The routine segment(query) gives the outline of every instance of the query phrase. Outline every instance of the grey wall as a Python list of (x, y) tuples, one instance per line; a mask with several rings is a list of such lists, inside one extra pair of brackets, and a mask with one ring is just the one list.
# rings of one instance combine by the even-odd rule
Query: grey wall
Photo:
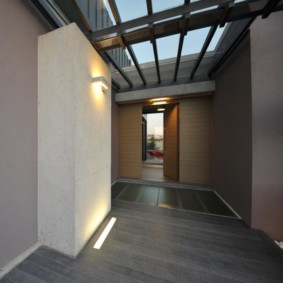
[(246, 222), (250, 224), (251, 218), (251, 167), (252, 163), (251, 148), (252, 144), (251, 123), (251, 77), (249, 37), (247, 37), (230, 59), (225, 63), (216, 79), (216, 91), (212, 98), (212, 185), (217, 192), (243, 217)]
[(113, 183), (118, 177), (118, 106), (115, 101), (115, 93), (113, 93), (112, 96), (111, 123), (111, 182)]
[(0, 268), (32, 245), (37, 242), (37, 36), (48, 30), (30, 8), (27, 1), (11, 0), (9, 1), (0, 1), (0, 32), (1, 36), (0, 45), (0, 149)]
[(252, 96), (253, 130), (253, 154), (252, 191), (253, 195), (252, 202), (252, 226), (258, 228), (265, 230), (272, 238), (283, 240), (283, 90), (283, 38), (282, 34), (283, 28), (283, 12), (278, 12), (273, 14), (265, 20), (258, 19), (253, 25), (251, 29), (251, 51), (252, 73)]

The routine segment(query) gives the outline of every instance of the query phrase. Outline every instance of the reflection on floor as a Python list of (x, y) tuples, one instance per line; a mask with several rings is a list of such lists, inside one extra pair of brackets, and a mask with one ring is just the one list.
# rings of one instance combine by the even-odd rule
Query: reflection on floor
[(198, 187), (191, 188), (182, 186), (184, 187), (181, 188), (177, 186), (171, 187), (165, 185), (134, 183), (117, 181), (112, 187), (112, 199), (140, 203), (157, 206), (165, 208), (170, 208), (186, 210), (218, 215), (233, 217), (237, 217), (215, 193), (215, 192), (206, 188)]
[(168, 182), (168, 181), (172, 182), (173, 180), (170, 179), (165, 177), (163, 174), (163, 166), (164, 165), (143, 163), (142, 174), (142, 180), (156, 181), (163, 182)]

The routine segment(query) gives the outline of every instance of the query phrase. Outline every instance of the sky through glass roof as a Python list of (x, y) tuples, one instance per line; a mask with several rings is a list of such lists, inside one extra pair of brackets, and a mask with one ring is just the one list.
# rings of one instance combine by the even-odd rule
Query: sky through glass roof
[[(116, 3), (122, 22), (129, 21), (147, 15), (147, 9), (146, 0), (116, 0)], [(198, 54), (201, 50), (207, 36), (210, 28), (204, 28), (188, 32), (184, 39), (184, 42), (182, 52), (182, 56), (187, 55)], [(172, 58), (176, 58), (178, 49), (180, 34), (169, 36), (157, 39), (158, 59), (161, 60)], [(140, 64), (151, 62), (155, 61), (152, 45), (149, 41), (145, 42), (139, 43), (132, 45), (133, 49)], [(184, 4), (184, 0), (152, 0), (153, 13), (155, 13), (176, 7)], [(223, 33), (225, 27), (221, 28), (218, 27), (212, 40), (207, 50), (208, 51), (213, 51), (217, 45)], [(103, 0), (106, 7), (113, 22), (115, 23), (112, 13), (107, 0)], [(212, 10), (218, 6), (207, 8)], [(200, 0), (193, 0), (190, 2), (196, 2)], [(141, 28), (139, 27), (132, 30)], [(127, 30), (128, 33), (131, 30)], [(236, 1), (240, 2), (241, 0)], [(163, 21), (159, 21), (158, 23)]]

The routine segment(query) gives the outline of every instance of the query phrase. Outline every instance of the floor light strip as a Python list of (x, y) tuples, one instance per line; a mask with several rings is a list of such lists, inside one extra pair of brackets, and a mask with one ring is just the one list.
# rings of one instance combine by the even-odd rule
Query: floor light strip
[(100, 249), (102, 245), (107, 237), (113, 226), (117, 219), (118, 218), (112, 217), (111, 219), (105, 228), (93, 247), (95, 249)]

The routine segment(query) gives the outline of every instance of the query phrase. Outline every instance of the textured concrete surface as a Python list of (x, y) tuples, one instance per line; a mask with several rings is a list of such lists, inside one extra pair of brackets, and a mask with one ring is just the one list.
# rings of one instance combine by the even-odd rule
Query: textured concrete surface
[(205, 95), (212, 94), (215, 90), (215, 81), (206, 81), (208, 82), (203, 82), (183, 84), (163, 87), (158, 87), (150, 89), (140, 90), (126, 92), (116, 93), (116, 102), (119, 103), (135, 101), (140, 101), (146, 99), (158, 98), (163, 97), (173, 97), (171, 98), (182, 96), (192, 96)]
[(72, 24), (56, 30), (39, 38), (39, 67), (38, 152), (38, 171), (39, 193), (38, 203), (39, 217), (39, 239), (42, 244), (71, 256), (76, 256), (110, 210), (111, 162), (111, 89), (104, 93), (92, 84), (92, 77), (103, 75), (109, 83), (111, 79), (110, 70), (75, 24)]

